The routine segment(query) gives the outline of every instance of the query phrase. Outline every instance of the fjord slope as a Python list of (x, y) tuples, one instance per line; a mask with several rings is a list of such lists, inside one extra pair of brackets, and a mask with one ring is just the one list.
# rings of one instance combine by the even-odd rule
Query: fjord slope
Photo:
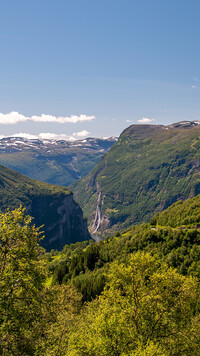
[(7, 209), (11, 210), (21, 206), (26, 207), (26, 212), (30, 215), (34, 217), (34, 223), (38, 226), (44, 225), (43, 229), (45, 233), (45, 237), (41, 244), (48, 250), (53, 248), (60, 249), (67, 243), (72, 243), (85, 240), (90, 237), (87, 228), (87, 223), (83, 216), (81, 208), (73, 199), (72, 192), (67, 188), (49, 184), (33, 180), (7, 168), (0, 165), (0, 208), (1, 212), (5, 212)]
[(97, 166), (91, 172), (88, 176), (79, 181), (72, 184), (72, 188), (75, 194), (76, 199), (83, 209), (84, 213), (90, 220), (91, 232), (94, 233), (108, 229), (118, 230), (143, 221), (148, 222), (155, 213), (164, 210), (179, 199), (183, 200), (195, 196), (200, 193), (200, 127), (199, 122), (182, 122), (167, 126), (157, 125), (132, 125), (123, 132), (118, 140)]
[(81, 178), (88, 174), (91, 170), (100, 160), (104, 153), (108, 151), (112, 145), (116, 142), (116, 138), (113, 137), (105, 139), (95, 138), (88, 138), (84, 140), (78, 140), (73, 142), (62, 140), (50, 140), (28, 139), (17, 137), (8, 137), (0, 139), (0, 164), (5, 166), (29, 177), (30, 178), (35, 179), (49, 183), (67, 186), (76, 180)]

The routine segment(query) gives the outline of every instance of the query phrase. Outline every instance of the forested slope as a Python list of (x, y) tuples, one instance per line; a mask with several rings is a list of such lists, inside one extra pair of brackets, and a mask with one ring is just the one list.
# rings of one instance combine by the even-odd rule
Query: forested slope
[(51, 262), (49, 267), (52, 274), (52, 283), (66, 283), (69, 279), (83, 293), (83, 300), (90, 300), (102, 291), (105, 284), (105, 274), (109, 265), (113, 261), (120, 261), (124, 262), (128, 259), (130, 254), (140, 251), (150, 252), (157, 255), (166, 262), (168, 266), (175, 268), (183, 275), (192, 275), (200, 278), (200, 194), (196, 198), (189, 199), (184, 202), (180, 201), (174, 204), (163, 212), (152, 218), (151, 222), (132, 227), (122, 232), (118, 232), (113, 236), (97, 243), (84, 241), (84, 242), (65, 246), (63, 251), (54, 256), (50, 253), (49, 257)]
[[(31, 223), (31, 219), (19, 209), (0, 216), (0, 338), (0, 353), (4, 355), (27, 355), (31, 356), (54, 355), (77, 356), (114, 356), (118, 355), (135, 356), (169, 356), (173, 355), (184, 356), (198, 355), (200, 350), (200, 325), (199, 252), (199, 235), (198, 226), (183, 229), (155, 225), (155, 219), (153, 225), (145, 224), (135, 227), (106, 241), (98, 243), (84, 242), (65, 247), (62, 253), (52, 252), (46, 255), (39, 245), (40, 233)], [(178, 252), (177, 270), (173, 268), (174, 262), (169, 256), (174, 252)], [(104, 289), (95, 290), (95, 282), (102, 278)], [(181, 256), (186, 256), (192, 250), (190, 263), (180, 260)], [(51, 277), (50, 270), (53, 275), (53, 286)], [(188, 252), (184, 255), (184, 247)]]

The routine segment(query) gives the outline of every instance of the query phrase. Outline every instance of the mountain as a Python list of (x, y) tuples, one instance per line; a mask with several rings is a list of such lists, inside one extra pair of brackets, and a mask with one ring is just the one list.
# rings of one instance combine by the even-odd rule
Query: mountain
[(71, 142), (63, 140), (47, 140), (28, 139), (17, 137), (9, 137), (0, 139), (0, 164), (12, 169), (29, 177), (35, 179), (49, 183), (67, 186), (74, 181), (83, 177), (90, 172), (93, 167), (98, 163), (105, 152), (107, 152), (117, 139), (113, 137), (104, 139), (96, 138), (88, 138)]
[(91, 233), (95, 234), (99, 231), (114, 230), (118, 230), (140, 222), (148, 222), (156, 212), (162, 211), (178, 200), (183, 200), (200, 194), (200, 121), (193, 122), (185, 121), (166, 126), (160, 125), (132, 125), (123, 131), (118, 140), (100, 162), (86, 177), (79, 181), (72, 184), (72, 188), (76, 198), (90, 222)]
[(67, 243), (72, 243), (88, 239), (90, 236), (87, 229), (87, 223), (83, 216), (80, 206), (74, 201), (72, 192), (67, 188), (49, 184), (33, 180), (7, 168), (0, 165), (0, 208), (1, 212), (5, 212), (7, 209), (11, 210), (16, 208), (21, 205), (26, 208), (26, 212), (34, 218), (33, 222), (38, 226), (44, 225), (43, 229), (46, 237), (42, 240), (42, 245), (48, 250), (55, 248), (59, 250)]

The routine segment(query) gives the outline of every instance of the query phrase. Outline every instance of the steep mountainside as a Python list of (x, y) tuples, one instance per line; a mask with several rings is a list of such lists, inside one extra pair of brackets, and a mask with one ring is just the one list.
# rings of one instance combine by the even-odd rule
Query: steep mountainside
[(33, 180), (9, 169), (2, 166), (0, 166), (0, 211), (5, 212), (8, 208), (13, 209), (18, 207), (21, 205), (25, 207), (28, 214), (34, 217), (34, 223), (38, 226), (44, 225), (45, 237), (41, 244), (48, 250), (53, 248), (60, 249), (67, 243), (72, 243), (85, 240), (90, 237), (87, 228), (87, 223), (83, 216), (81, 208), (73, 199), (72, 192), (67, 188), (57, 186)]
[(91, 232), (96, 233), (100, 230), (106, 230), (107, 228), (118, 229), (125, 228), (134, 223), (138, 223), (144, 221), (149, 221), (154, 214), (165, 209), (178, 200), (195, 196), (200, 193), (200, 122), (182, 122), (168, 126), (152, 125), (133, 125), (126, 129), (115, 144), (88, 176), (79, 181), (72, 184), (72, 188), (75, 193), (76, 199), (84, 210), (84, 214), (89, 218), (91, 226)]
[(26, 139), (18, 137), (12, 137), (0, 139), (0, 164), (19, 172), (33, 179), (35, 179), (49, 183), (67, 186), (74, 181), (83, 177), (90, 172), (93, 167), (99, 162), (104, 153), (108, 151), (111, 146), (116, 142), (116, 138), (113, 137), (105, 139), (93, 138), (89, 138), (72, 142), (65, 141)]

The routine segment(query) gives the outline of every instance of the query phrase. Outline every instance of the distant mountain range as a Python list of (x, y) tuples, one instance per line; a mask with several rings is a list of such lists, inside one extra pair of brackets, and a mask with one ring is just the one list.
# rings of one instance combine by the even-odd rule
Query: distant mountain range
[(95, 234), (105, 232), (112, 232), (112, 230), (120, 230), (133, 224), (150, 221), (153, 215), (165, 209), (175, 202), (180, 199), (184, 200), (200, 194), (200, 121), (191, 122), (185, 121), (166, 126), (160, 125), (133, 125), (124, 130), (117, 141), (103, 158), (91, 172), (84, 178), (72, 184), (71, 186), (77, 200), (83, 209), (85, 215), (89, 220), (91, 233)]
[(8, 137), (0, 139), (0, 164), (12, 169), (29, 177), (35, 179), (49, 183), (67, 186), (76, 180), (81, 178), (88, 174), (91, 170), (100, 160), (104, 153), (108, 151), (117, 140), (115, 137), (107, 138), (88, 138), (71, 142), (63, 140), (47, 140), (27, 139), (19, 137)]

